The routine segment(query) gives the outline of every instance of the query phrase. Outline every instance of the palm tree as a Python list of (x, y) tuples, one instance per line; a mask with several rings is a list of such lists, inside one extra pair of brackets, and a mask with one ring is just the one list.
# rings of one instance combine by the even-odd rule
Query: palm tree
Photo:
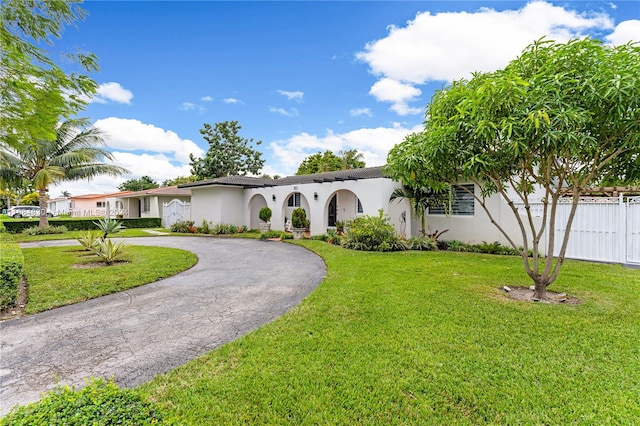
[(106, 149), (103, 134), (100, 130), (89, 126), (89, 120), (85, 118), (67, 120), (61, 123), (56, 130), (56, 140), (44, 140), (14, 148), (6, 146), (0, 147), (0, 179), (7, 181), (25, 180), (30, 182), (39, 194), (40, 219), (39, 227), (48, 226), (48, 221), (46, 213), (46, 194), (50, 185), (67, 180), (77, 180), (105, 174), (115, 176), (129, 172), (124, 168), (103, 162), (103, 158), (113, 161), (113, 155)]
[(414, 212), (421, 219), (421, 227), (420, 232), (423, 237), (425, 234), (425, 212), (428, 207), (432, 207), (438, 205), (443, 205), (447, 206), (449, 204), (447, 201), (451, 195), (449, 191), (442, 192), (426, 187), (420, 188), (409, 186), (402, 186), (404, 187), (394, 189), (390, 197), (390, 201), (397, 199), (408, 199)]
[(344, 170), (356, 169), (365, 167), (364, 156), (355, 149), (348, 150), (339, 152), (339, 156), (342, 162), (343, 171)]

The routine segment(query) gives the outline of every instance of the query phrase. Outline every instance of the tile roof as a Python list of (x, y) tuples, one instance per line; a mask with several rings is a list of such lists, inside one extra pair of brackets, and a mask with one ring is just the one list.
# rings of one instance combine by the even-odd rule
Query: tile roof
[(374, 167), (327, 172), (305, 175), (295, 175), (286, 177), (279, 179), (261, 178), (242, 176), (233, 176), (211, 179), (179, 185), (179, 188), (189, 188), (214, 185), (221, 185), (240, 186), (244, 188), (279, 186), (314, 183), (380, 178), (384, 177), (382, 173), (382, 166)]
[(119, 192), (104, 194), (87, 194), (69, 197), (69, 199), (73, 200), (78, 199), (86, 199), (105, 198), (122, 196), (130, 193), (132, 191), (125, 191), (123, 192)]
[(170, 186), (168, 187), (162, 187), (149, 189), (140, 191), (130, 192), (122, 196), (122, 198), (127, 198), (145, 196), (149, 195), (166, 196), (191, 196), (191, 190), (174, 186)]

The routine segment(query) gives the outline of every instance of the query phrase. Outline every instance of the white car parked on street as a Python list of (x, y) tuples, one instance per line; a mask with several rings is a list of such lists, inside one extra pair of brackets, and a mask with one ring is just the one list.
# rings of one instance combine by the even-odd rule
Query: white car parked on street
[[(40, 217), (40, 208), (37, 206), (13, 206), (7, 211), (7, 215), (14, 218), (33, 217)], [(53, 212), (47, 209), (47, 217), (52, 217), (54, 216)]]

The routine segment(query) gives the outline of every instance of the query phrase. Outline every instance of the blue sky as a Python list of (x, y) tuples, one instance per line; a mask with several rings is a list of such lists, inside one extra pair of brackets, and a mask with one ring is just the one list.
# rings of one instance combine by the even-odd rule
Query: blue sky
[(640, 1), (602, 1), (526, 2), (507, 1), (431, 2), (340, 2), (88, 1), (83, 5), (90, 15), (75, 28), (68, 28), (51, 51), (86, 50), (99, 56), (101, 71), (90, 75), (100, 86), (99, 92), (83, 113), (108, 134), (108, 144), (118, 163), (132, 172), (121, 178), (100, 177), (88, 182), (66, 182), (51, 189), (52, 198), (65, 189), (75, 195), (92, 192), (112, 192), (125, 179), (148, 175), (157, 181), (189, 174), (188, 155), (202, 156), (208, 147), (199, 132), (203, 124), (236, 119), (242, 127), (241, 136), (263, 141), (258, 147), (267, 162), (262, 173), (292, 175), (305, 156), (324, 150), (357, 149), (364, 154), (368, 167), (384, 164), (388, 149), (422, 127), (424, 109), (434, 91), (453, 80), (469, 76), (472, 71), (491, 71), (504, 66), (532, 41), (543, 36), (562, 41), (591, 34), (613, 45), (640, 39)]

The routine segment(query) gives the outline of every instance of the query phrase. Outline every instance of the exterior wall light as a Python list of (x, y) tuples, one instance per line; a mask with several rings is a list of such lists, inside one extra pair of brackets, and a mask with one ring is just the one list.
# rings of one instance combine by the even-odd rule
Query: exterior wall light
[(314, 192), (314, 200), (316, 200), (317, 202), (318, 198), (318, 193), (316, 192)]
[(274, 194), (273, 193), (272, 198), (273, 202), (277, 201), (276, 200), (276, 195)]

